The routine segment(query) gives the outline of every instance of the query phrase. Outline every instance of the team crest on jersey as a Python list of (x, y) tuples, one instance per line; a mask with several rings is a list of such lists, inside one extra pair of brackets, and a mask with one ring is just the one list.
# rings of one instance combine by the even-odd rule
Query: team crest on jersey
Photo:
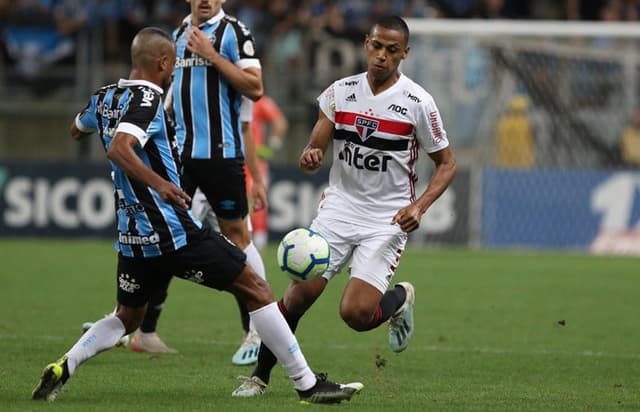
[(246, 40), (248, 41), (245, 41), (242, 47), (243, 47), (243, 52), (248, 56), (253, 56), (255, 53), (255, 51), (253, 43), (251, 40)]
[(378, 130), (379, 123), (377, 120), (369, 119), (361, 117), (356, 117), (355, 122), (356, 130), (362, 141), (363, 141), (370, 137), (374, 132)]

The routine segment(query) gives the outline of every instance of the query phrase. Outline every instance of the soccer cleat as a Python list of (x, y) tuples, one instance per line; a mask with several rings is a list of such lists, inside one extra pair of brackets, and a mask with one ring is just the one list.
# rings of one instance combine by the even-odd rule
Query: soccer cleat
[(265, 393), (267, 387), (266, 383), (256, 376), (249, 377), (245, 376), (240, 376), (237, 378), (243, 381), (241, 385), (232, 392), (232, 397), (254, 397), (262, 395)]
[(169, 347), (163, 342), (156, 332), (144, 333), (139, 330), (137, 330), (132, 338), (131, 338), (129, 346), (133, 351), (158, 354), (175, 354), (179, 352), (177, 350)]
[[(130, 341), (130, 336), (128, 335), (123, 335), (116, 344), (115, 346), (118, 347), (126, 347), (129, 345)], [(84, 333), (92, 327), (95, 322), (84, 322), (82, 325), (83, 334)]]
[(42, 373), (39, 383), (34, 389), (32, 393), (32, 399), (39, 400), (54, 401), (69, 377), (67, 361), (67, 356), (65, 355), (57, 361), (46, 366)]
[(414, 331), (413, 310), (415, 302), (415, 289), (409, 282), (401, 282), (396, 285), (404, 288), (406, 293), (405, 301), (389, 320), (389, 342), (392, 352), (401, 352), (406, 349), (412, 336)]
[(316, 375), (317, 381), (313, 387), (304, 391), (297, 390), (300, 399), (300, 403), (305, 404), (315, 403), (320, 404), (328, 404), (339, 403), (344, 400), (349, 401), (353, 395), (360, 392), (364, 386), (361, 382), (355, 382), (344, 384), (335, 383), (328, 380), (326, 374), (321, 373), (321, 374)]
[(232, 363), (235, 365), (249, 365), (257, 362), (259, 351), (260, 350), (261, 340), (259, 336), (256, 331), (250, 330), (247, 334), (244, 341), (233, 356), (232, 359)]

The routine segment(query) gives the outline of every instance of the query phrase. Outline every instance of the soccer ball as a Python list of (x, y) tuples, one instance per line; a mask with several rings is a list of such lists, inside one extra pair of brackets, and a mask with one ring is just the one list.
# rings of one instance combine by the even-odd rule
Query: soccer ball
[(284, 236), (277, 249), (277, 262), (282, 271), (286, 272), (290, 278), (296, 281), (304, 281), (313, 279), (321, 275), (325, 272), (329, 265), (330, 251), (328, 242), (318, 233), (306, 228), (299, 228), (289, 232)]

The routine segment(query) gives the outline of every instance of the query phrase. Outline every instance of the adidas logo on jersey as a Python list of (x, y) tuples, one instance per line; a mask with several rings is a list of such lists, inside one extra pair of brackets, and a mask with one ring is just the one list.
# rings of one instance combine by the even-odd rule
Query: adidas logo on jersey
[(357, 100), (355, 93), (353, 93), (347, 97), (346, 98), (345, 100), (349, 102), (356, 102)]

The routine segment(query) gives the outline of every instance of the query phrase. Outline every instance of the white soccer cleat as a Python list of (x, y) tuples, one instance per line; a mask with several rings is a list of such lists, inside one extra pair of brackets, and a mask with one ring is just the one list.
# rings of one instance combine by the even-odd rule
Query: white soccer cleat
[(177, 350), (169, 347), (163, 342), (156, 332), (148, 333), (144, 333), (139, 330), (137, 330), (131, 340), (129, 345), (132, 350), (138, 352), (161, 354), (175, 354), (179, 352)]
[(261, 343), (261, 339), (255, 330), (250, 330), (247, 334), (244, 341), (235, 353), (232, 358), (232, 362), (234, 365), (238, 365), (242, 366), (246, 365), (250, 365), (257, 362)]
[(412, 336), (414, 331), (413, 310), (415, 302), (415, 290), (412, 284), (405, 282), (401, 282), (396, 285), (404, 288), (406, 293), (405, 301), (389, 320), (389, 342), (392, 352), (401, 352), (406, 349)]
[(265, 393), (267, 386), (268, 385), (259, 378), (255, 376), (249, 377), (244, 376), (240, 376), (237, 378), (243, 381), (241, 385), (232, 392), (232, 397), (254, 397), (262, 395)]

